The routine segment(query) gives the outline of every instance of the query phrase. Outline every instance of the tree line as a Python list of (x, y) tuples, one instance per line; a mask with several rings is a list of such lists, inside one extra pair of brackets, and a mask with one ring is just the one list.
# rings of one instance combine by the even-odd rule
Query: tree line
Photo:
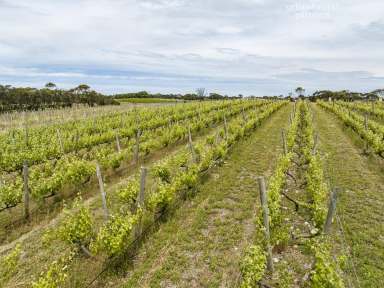
[(111, 97), (101, 94), (93, 90), (87, 84), (81, 84), (74, 88), (66, 90), (62, 89), (58, 89), (54, 83), (49, 82), (41, 89), (26, 87), (13, 87), (10, 85), (0, 85), (0, 112), (5, 112), (29, 110), (39, 110), (49, 108), (58, 108), (71, 107), (75, 104), (81, 104), (90, 106), (103, 105), (119, 105), (119, 103)]
[(328, 100), (329, 98), (337, 100), (351, 101), (362, 100), (368, 101), (377, 100), (384, 97), (384, 89), (376, 89), (376, 90), (369, 92), (366, 93), (356, 92), (345, 90), (337, 91), (323, 90), (314, 92), (311, 97), (309, 97), (311, 101), (316, 101), (316, 99)]
[[(295, 91), (297, 98), (305, 99), (309, 99), (310, 101), (323, 100), (341, 100), (350, 102), (353, 101), (369, 101), (378, 100), (384, 97), (384, 89), (377, 89), (370, 92), (365, 93), (361, 92), (355, 92), (347, 90), (336, 91), (326, 90), (320, 90), (316, 91), (311, 95), (305, 95), (305, 89), (302, 87), (296, 87)], [(290, 93), (286, 98), (292, 100), (294, 99), (293, 94), (294, 93)], [(283, 97), (283, 95), (280, 96)]]
[[(155, 98), (204, 101), (202, 100), (219, 100), (243, 98), (242, 93), (235, 96), (222, 95), (218, 93), (207, 93), (206, 88), (200, 88), (196, 89), (195, 93), (179, 94), (173, 94), (151, 93), (144, 91), (118, 94), (110, 96), (104, 95), (93, 90), (87, 84), (81, 84), (74, 88), (66, 90), (60, 89), (53, 83), (49, 82), (41, 89), (26, 87), (13, 87), (10, 85), (0, 85), (0, 113), (5, 112), (28, 110), (39, 110), (49, 108), (58, 108), (71, 107), (76, 104), (92, 106), (101, 105), (120, 105), (116, 99), (131, 98)], [(311, 95), (305, 96), (305, 90), (302, 86), (295, 89), (298, 98), (306, 98), (312, 101), (319, 99), (327, 100), (332, 99), (348, 101), (363, 100), (376, 100), (384, 97), (384, 89), (377, 89), (368, 93), (352, 92), (348, 90), (337, 91), (325, 90), (316, 91)], [(286, 97), (282, 95), (276, 96), (265, 96), (262, 98), (273, 99), (288, 99), (293, 101), (294, 97), (293, 93), (289, 93)]]
[(129, 93), (125, 93), (113, 95), (113, 99), (136, 98), (156, 98), (167, 99), (190, 100), (215, 100), (234, 99), (243, 98), (242, 94), (235, 96), (222, 95), (218, 93), (207, 93), (205, 88), (199, 88), (193, 93), (180, 94), (176, 94), (168, 93), (170, 94), (154, 93), (150, 93), (146, 91), (142, 91)]

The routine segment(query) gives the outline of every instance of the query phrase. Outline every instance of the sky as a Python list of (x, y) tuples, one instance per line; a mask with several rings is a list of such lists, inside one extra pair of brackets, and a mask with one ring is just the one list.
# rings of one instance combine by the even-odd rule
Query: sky
[(365, 92), (384, 87), (384, 0), (308, 0), (304, 1), (286, 0), (115, 0), (0, 0), (0, 84), (9, 84), (16, 86), (43, 87), (46, 82), (55, 82), (59, 88), (72, 88), (84, 82), (97, 91), (109, 94), (144, 90), (154, 93), (190, 93), (203, 86), (207, 91), (230, 95), (286, 95), (298, 86), (303, 86), (308, 94), (321, 89), (361, 91)]

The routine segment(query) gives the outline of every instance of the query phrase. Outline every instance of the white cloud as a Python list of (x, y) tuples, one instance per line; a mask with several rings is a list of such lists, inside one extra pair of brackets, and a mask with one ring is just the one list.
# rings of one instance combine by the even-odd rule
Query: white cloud
[[(143, 89), (165, 91), (187, 91), (203, 83), (207, 88), (226, 93), (262, 94), (273, 93), (284, 93), (291, 90), (296, 83), (315, 89), (317, 84), (323, 88), (339, 89), (353, 87), (358, 90), (370, 90), (380, 85), (377, 77), (384, 76), (384, 58), (382, 47), (384, 35), (383, 2), (379, 0), (362, 1), (352, 0), (271, 1), (263, 0), (197, 0), (193, 1), (179, 0), (68, 0), (64, 1), (34, 0), (1, 0), (0, 8), (0, 81), (13, 84), (31, 83), (42, 85), (50, 80), (70, 86), (87, 81), (103, 91), (111, 91)], [(353, 73), (363, 73), (366, 77), (352, 77)]]

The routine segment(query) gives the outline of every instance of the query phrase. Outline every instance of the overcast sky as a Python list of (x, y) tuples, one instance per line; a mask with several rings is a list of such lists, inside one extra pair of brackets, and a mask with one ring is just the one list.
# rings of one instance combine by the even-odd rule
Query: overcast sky
[(309, 92), (319, 89), (347, 89), (357, 91), (368, 91), (378, 88), (384, 88), (384, 0), (321, 0), (315, 1), (253, 0), (39, 0), (0, 0), (0, 84), (40, 87), (51, 80), (63, 89), (86, 83), (96, 90), (107, 93), (144, 90), (152, 92), (192, 92), (199, 87), (205, 87), (208, 91), (232, 95), (240, 93), (258, 95), (287, 94), (300, 84)]

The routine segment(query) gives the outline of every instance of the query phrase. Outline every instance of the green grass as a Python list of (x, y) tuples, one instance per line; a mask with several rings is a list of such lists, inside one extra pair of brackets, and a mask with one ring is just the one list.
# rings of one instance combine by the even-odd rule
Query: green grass
[(123, 98), (121, 99), (116, 99), (118, 102), (123, 103), (169, 103), (182, 102), (181, 100), (173, 99), (154, 98)]
[(287, 125), (290, 110), (290, 106), (286, 106), (276, 113), (259, 128), (247, 139), (236, 145), (223, 166), (213, 169), (207, 178), (200, 186), (196, 195), (182, 204), (167, 221), (160, 226), (158, 231), (151, 235), (139, 250), (138, 254), (127, 269), (125, 278), (110, 275), (98, 283), (98, 287), (103, 287), (107, 284), (111, 287), (174, 287), (231, 287), (239, 285), (240, 278), (239, 263), (243, 250), (253, 241), (255, 233), (255, 217), (259, 200), (256, 175), (270, 175), (274, 167), (275, 161), (281, 150), (280, 136), (281, 128)]
[[(320, 150), (326, 152), (325, 159), (329, 177), (333, 185), (343, 188), (338, 204), (338, 211), (345, 233), (346, 241), (344, 245), (340, 230), (340, 226), (334, 223), (334, 227), (340, 252), (346, 249), (347, 254), (351, 254), (347, 262), (346, 273), (347, 281), (354, 283), (356, 287), (381, 287), (384, 282), (384, 238), (384, 174), (379, 161), (373, 157), (363, 155), (363, 145), (356, 135), (346, 128), (330, 113), (323, 110), (318, 105), (311, 105), (314, 109), (315, 127), (319, 133), (320, 141)], [(356, 276), (353, 267), (354, 265), (356, 269)], [(351, 253), (347, 252), (351, 248)]]

